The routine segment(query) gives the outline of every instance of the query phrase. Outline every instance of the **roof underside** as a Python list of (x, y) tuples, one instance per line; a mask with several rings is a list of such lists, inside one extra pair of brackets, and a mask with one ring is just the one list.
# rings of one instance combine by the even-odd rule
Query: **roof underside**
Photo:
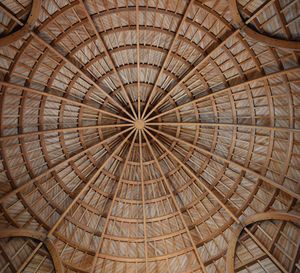
[(299, 212), (300, 182), (300, 0), (102, 0), (0, 0), (0, 228), (0, 273), (42, 273), (59, 272), (104, 273), (108, 272), (127, 273), (221, 273), (300, 272), (300, 216)]

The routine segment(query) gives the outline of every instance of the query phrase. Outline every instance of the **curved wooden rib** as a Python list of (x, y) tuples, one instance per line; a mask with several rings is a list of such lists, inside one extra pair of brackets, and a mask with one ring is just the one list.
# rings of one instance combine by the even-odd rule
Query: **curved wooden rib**
[(30, 13), (26, 23), (24, 24), (20, 21), (6, 9), (6, 14), (10, 14), (8, 15), (18, 24), (23, 27), (18, 30), (6, 36), (2, 37), (0, 37), (0, 47), (6, 46), (20, 39), (25, 35), (29, 33), (34, 26), (35, 22), (38, 18), (40, 14), (41, 6), (41, 0), (32, 0), (32, 5)]
[(176, 86), (180, 85), (181, 84), (188, 78), (196, 72), (198, 68), (210, 59), (211, 55), (224, 46), (226, 42), (238, 34), (239, 34), (240, 30), (235, 30), (227, 35), (225, 39), (222, 41), (214, 48), (208, 53), (205, 56), (200, 62), (195, 65), (193, 65), (191, 69), (186, 73), (183, 76), (176, 85), (169, 90), (163, 98), (159, 100), (159, 101), (149, 112), (145, 117), (145, 119), (152, 120), (152, 119), (153, 118), (149, 119), (148, 118), (159, 106), (163, 104), (170, 95), (176, 90)]
[[(259, 42), (267, 45), (271, 47), (284, 48), (290, 50), (300, 50), (300, 41), (285, 40), (277, 38), (262, 34), (246, 25), (251, 21), (249, 19), (245, 22), (244, 22), (239, 12), (237, 5), (237, 0), (229, 0), (229, 5), (231, 13), (234, 23), (238, 25), (244, 33), (252, 39)], [(258, 13), (254, 16), (256, 16), (260, 13)], [(270, 1), (268, 2), (272, 2), (274, 1)], [(253, 19), (251, 16), (251, 20)], [(262, 6), (265, 7), (265, 5)]]
[[(149, 150), (151, 154), (162, 177), (166, 187), (167, 188), (172, 199), (174, 205), (179, 214), (179, 215), (187, 233), (192, 246), (196, 257), (197, 257), (198, 263), (200, 264), (201, 268), (203, 271), (205, 273), (207, 272), (203, 262), (199, 253), (196, 246), (187, 224), (183, 216), (179, 206), (174, 195), (171, 187), (169, 182), (164, 174), (164, 173), (153, 150), (145, 133), (143, 131), (143, 135), (146, 141)], [(146, 132), (149, 134), (148, 130)], [(150, 135), (151, 137), (151, 132)]]
[(271, 47), (283, 48), (291, 50), (295, 50), (299, 51), (300, 49), (300, 42), (296, 41), (284, 40), (271, 37), (261, 34), (256, 31), (245, 25), (242, 29), (243, 29), (244, 33), (252, 39), (261, 43), (264, 43)]
[(0, 197), (0, 203), (2, 203), (10, 197), (22, 191), (34, 183), (35, 183), (41, 178), (49, 174), (54, 170), (62, 166), (67, 163), (72, 161), (76, 158), (81, 156), (89, 151), (94, 149), (115, 138), (116, 138), (132, 129), (130, 128), (129, 128), (125, 130), (100, 142), (95, 144), (90, 147), (83, 150), (61, 162), (49, 169), (43, 173), (37, 176), (36, 177), (11, 191)]
[[(269, 212), (261, 213), (253, 215), (249, 217), (248, 217), (242, 221), (241, 225), (236, 228), (230, 241), (228, 245), (227, 255), (226, 253), (227, 258), (226, 269), (228, 273), (233, 273), (235, 272), (234, 265), (234, 260), (236, 248), (238, 240), (239, 237), (242, 232), (247, 226), (260, 221), (271, 220), (278, 220), (287, 221), (295, 223), (300, 226), (300, 216), (295, 214), (270, 211)], [(285, 273), (287, 271), (283, 268), (281, 268)]]
[[(289, 189), (279, 184), (271, 179), (256, 172), (242, 165), (218, 155), (213, 153), (193, 144), (178, 138), (166, 133), (157, 130), (153, 128), (147, 126), (147, 128), (157, 133), (165, 136), (172, 139), (190, 146), (204, 154), (214, 157), (228, 164), (231, 164), (237, 167), (242, 170), (250, 173), (260, 179), (273, 186), (274, 187), (279, 189), (293, 197), (299, 200), (300, 198), (300, 194)], [(154, 139), (158, 139), (156, 138), (151, 134)]]
[(133, 118), (131, 114), (118, 102), (111, 96), (105, 91), (102, 88), (98, 83), (93, 80), (91, 75), (89, 75), (89, 72), (84, 70), (76, 65), (67, 57), (63, 55), (56, 49), (50, 44), (38, 35), (39, 34), (33, 31), (29, 31), (33, 38), (34, 38), (40, 43), (51, 51), (58, 56), (65, 62), (72, 66), (76, 71), (79, 74), (85, 79), (86, 79), (88, 83), (95, 87), (98, 91), (106, 97), (115, 105), (130, 117)]
[(132, 151), (137, 135), (138, 132), (134, 130), (135, 132), (133, 139), (126, 157), (119, 179), (118, 179), (116, 188), (113, 194), (113, 197), (108, 211), (101, 235), (99, 242), (94, 259), (93, 260), (91, 270), (92, 271), (89, 272), (94, 273), (97, 261), (98, 256), (99, 256), (104, 239), (104, 236), (108, 226), (114, 204), (120, 189), (122, 179), (130, 157), (132, 152)]
[[(147, 122), (151, 121), (165, 115), (185, 107), (199, 102), (214, 96), (223, 94), (233, 89), (252, 84), (258, 81), (263, 81), (271, 79), (277, 77), (285, 75), (289, 73), (295, 73), (300, 71), (300, 67), (296, 67), (288, 69), (272, 73), (251, 79), (248, 80), (240, 83), (211, 93), (206, 95), (190, 101), (182, 104), (164, 112), (158, 114), (152, 117), (147, 119)], [(166, 96), (169, 96), (170, 92), (168, 92)], [(158, 107), (158, 103), (157, 105), (156, 109)]]
[(86, 4), (82, 1), (84, 0), (80, 0), (81, 5), (83, 8), (85, 12), (89, 22), (93, 29), (93, 30), (95, 33), (98, 40), (102, 46), (106, 56), (107, 56), (109, 60), (113, 70), (115, 74), (116, 75), (122, 90), (128, 103), (135, 118), (137, 118), (137, 116), (132, 104), (132, 103), (124, 86), (120, 76), (116, 68), (116, 65), (104, 41), (100, 35), (95, 24), (86, 7)]
[(194, 0), (190, 0), (188, 4), (182, 17), (180, 22), (178, 26), (175, 34), (173, 38), (167, 54), (164, 59), (163, 63), (161, 66), (161, 68), (157, 76), (156, 77), (155, 84), (154, 82), (153, 87), (147, 99), (147, 101), (145, 107), (143, 111), (142, 118), (145, 119), (152, 113), (152, 110), (145, 116), (146, 113), (152, 98), (157, 87), (157, 84), (164, 70), (164, 68), (166, 64), (169, 59), (171, 53), (175, 43), (179, 35), (179, 32), (182, 26), (183, 25), (188, 14), (189, 8), (191, 7)]
[[(40, 242), (37, 249), (36, 247), (35, 252), (31, 253), (30, 259), (25, 262), (25, 266), (26, 266), (33, 256), (43, 244), (45, 245), (49, 252), (53, 262), (56, 272), (57, 273), (64, 273), (64, 271), (62, 263), (58, 253), (52, 241), (47, 239), (47, 238), (44, 233), (39, 232), (31, 230), (25, 229), (19, 228), (21, 229), (12, 229), (8, 228), (10, 229), (0, 229), (0, 238), (26, 237), (31, 238), (40, 241)], [(22, 268), (21, 270), (19, 269), (20, 272), (22, 272)]]

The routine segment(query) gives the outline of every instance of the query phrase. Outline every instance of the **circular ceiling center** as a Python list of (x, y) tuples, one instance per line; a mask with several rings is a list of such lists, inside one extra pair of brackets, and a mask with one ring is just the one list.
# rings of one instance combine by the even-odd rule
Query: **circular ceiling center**
[(141, 130), (144, 129), (145, 125), (145, 121), (141, 119), (137, 119), (136, 121), (135, 119), (134, 126), (137, 130)]

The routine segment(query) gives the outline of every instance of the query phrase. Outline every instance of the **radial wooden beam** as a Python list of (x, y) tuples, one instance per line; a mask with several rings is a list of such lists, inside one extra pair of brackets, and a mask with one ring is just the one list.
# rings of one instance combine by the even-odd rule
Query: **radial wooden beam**
[(63, 133), (77, 131), (87, 130), (94, 129), (113, 128), (120, 128), (132, 126), (131, 124), (113, 124), (109, 125), (99, 125), (83, 126), (68, 128), (62, 128), (46, 130), (37, 131), (22, 133), (14, 135), (10, 135), (0, 136), (0, 141), (4, 141), (13, 139), (18, 138), (23, 138), (32, 136), (36, 136), (48, 134), (57, 133)]
[(92, 146), (81, 151), (61, 162), (50, 168), (46, 171), (21, 185), (9, 192), (0, 197), (0, 203), (2, 203), (10, 197), (20, 192), (25, 189), (29, 186), (36, 182), (43, 177), (49, 174), (54, 170), (74, 160), (82, 155), (83, 155), (89, 151), (93, 150), (105, 143), (115, 138), (116, 138), (132, 129), (130, 128), (127, 129), (100, 142), (93, 145)]
[(287, 127), (274, 127), (259, 125), (240, 124), (228, 123), (220, 123), (200, 122), (150, 122), (146, 124), (149, 126), (173, 126), (177, 127), (184, 126), (194, 126), (198, 127), (198, 126), (219, 127), (228, 127), (237, 129), (238, 128), (242, 128), (253, 129), (262, 130), (260, 129), (266, 130), (284, 132), (300, 133), (300, 129), (296, 129)]
[(176, 30), (176, 32), (172, 40), (171, 44), (169, 48), (166, 56), (164, 60), (160, 70), (153, 85), (153, 87), (147, 99), (145, 107), (142, 114), (142, 118), (144, 118), (152, 98), (157, 87), (158, 82), (161, 76), (172, 52), (172, 50), (179, 35), (179, 32), (183, 25), (188, 14), (188, 12), (194, 1), (195, 0), (190, 0), (190, 1), (187, 5), (184, 13), (178, 26)]
[[(241, 224), (239, 220), (235, 215), (222, 201), (220, 197), (216, 193), (211, 190), (208, 183), (201, 178), (201, 179), (186, 165), (182, 162), (157, 138), (152, 134), (149, 130), (145, 129), (147, 133), (151, 136), (151, 138), (157, 142), (160, 147), (166, 151), (168, 155), (169, 155), (192, 177), (198, 182), (198, 186), (205, 188), (206, 191), (214, 197), (214, 198), (232, 218), (236, 223)], [(152, 130), (158, 132), (157, 130), (151, 128), (151, 129)]]
[[(188, 142), (164, 132), (162, 132), (153, 128), (146, 126), (149, 129), (170, 139), (172, 139), (182, 143), (191, 147), (197, 150), (206, 155), (211, 156), (225, 163), (230, 164), (240, 169), (253, 175), (274, 187), (281, 190), (289, 195), (294, 198), (299, 199), (300, 199), (300, 194), (297, 193), (279, 184), (271, 179), (256, 172), (242, 165), (231, 160), (229, 160), (223, 157), (204, 149), (192, 144), (192, 143)], [(150, 135), (154, 138), (157, 139), (153, 134)]]
[[(46, 97), (50, 97), (56, 99), (60, 101), (63, 101), (71, 104), (74, 105), (96, 111), (103, 114), (114, 117), (118, 119), (123, 120), (129, 122), (133, 122), (132, 120), (110, 112), (91, 106), (71, 99), (59, 96), (49, 93), (44, 92), (39, 90), (23, 86), (18, 85), (13, 83), (2, 81), (0, 81), (0, 85), (3, 85), (12, 88), (20, 89), (30, 93)], [(62, 92), (61, 90), (52, 88), (53, 90)]]
[(135, 118), (137, 118), (137, 116), (131, 101), (126, 90), (124, 86), (121, 78), (116, 68), (116, 64), (113, 59), (111, 55), (105, 42), (101, 36), (92, 18), (89, 13), (87, 8), (86, 5), (83, 0), (79, 0), (85, 12), (89, 22), (93, 29), (94, 33), (95, 33), (98, 40), (103, 48), (104, 51), (106, 56), (107, 56), (113, 71), (117, 77), (119, 83), (127, 101), (130, 108)]
[(112, 200), (106, 218), (101, 234), (95, 255), (94, 260), (93, 258), (92, 266), (90, 272), (90, 273), (94, 273), (96, 265), (97, 259), (101, 250), (104, 239), (104, 236), (108, 226), (110, 217), (111, 217), (113, 207), (119, 191), (123, 177), (125, 171), (130, 157), (132, 153), (132, 151), (137, 135), (138, 131), (134, 130), (135, 132), (128, 152), (122, 169), (120, 175), (119, 179), (118, 179), (116, 187), (114, 191)]
[[(101, 172), (106, 165), (116, 154), (124, 145), (128, 140), (133, 133), (134, 131), (133, 129), (128, 135), (119, 145), (108, 157), (101, 165), (91, 177), (72, 201), (60, 216), (58, 220), (56, 222), (48, 232), (46, 237), (50, 238), (63, 220), (82, 195), (88, 188), (98, 177)], [(22, 264), (18, 270), (17, 273), (21, 273), (34, 256), (38, 250), (42, 247), (43, 243), (44, 242), (40, 242), (36, 248), (34, 250)]]
[(151, 137), (151, 133), (149, 131), (145, 130), (145, 132), (143, 130), (143, 135), (146, 142), (149, 150), (154, 160), (166, 187), (172, 199), (174, 205), (180, 217), (180, 218), (188, 236), (198, 262), (200, 264), (201, 268), (203, 271), (205, 273), (207, 272), (203, 262), (198, 251), (190, 231), (181, 211), (173, 192), (171, 186), (164, 173), (153, 150), (145, 133), (146, 131)]
[(28, 16), (27, 15), (27, 19), (26, 23), (21, 22), (12, 12), (2, 4), (1, 5), (2, 9), (7, 16), (8, 16), (14, 21), (22, 27), (18, 29), (17, 30), (10, 33), (6, 36), (2, 37), (0, 37), (0, 47), (8, 46), (14, 42), (18, 41), (20, 39), (25, 35), (28, 34), (33, 27), (40, 14), (41, 6), (41, 0), (32, 0), (32, 3), (30, 12)]
[(146, 220), (145, 201), (145, 187), (144, 174), (143, 155), (143, 150), (142, 135), (142, 131), (140, 130), (138, 130), (139, 136), (139, 162), (140, 166), (141, 186), (142, 203), (143, 211), (143, 222), (144, 242), (144, 247), (145, 259), (146, 273), (148, 272), (148, 258), (147, 239), (147, 224)]
[(138, 119), (141, 119), (141, 99), (140, 80), (140, 40), (139, 21), (139, 0), (136, 0), (136, 31), (137, 49), (137, 83), (138, 107)]
[[(217, 194), (217, 193), (209, 189), (209, 184), (204, 181), (203, 179), (199, 179), (198, 177), (190, 167), (183, 163), (181, 161), (176, 155), (169, 150), (166, 146), (147, 130), (145, 131), (158, 143), (160, 147), (166, 151), (168, 155), (169, 155), (190, 175), (201, 185), (206, 189), (206, 191), (210, 193), (214, 198), (224, 209), (229, 215), (239, 226), (243, 226), (243, 222), (240, 221), (235, 215), (225, 204), (222, 200)], [(247, 227), (243, 227), (246, 232), (255, 242), (269, 257), (284, 273), (288, 273), (280, 263), (268, 250), (257, 238)]]
[(253, 84), (259, 81), (263, 81), (271, 79), (275, 77), (277, 77), (285, 75), (289, 73), (296, 73), (300, 71), (300, 67), (296, 67), (284, 70), (283, 70), (265, 75), (249, 80), (242, 82), (237, 84), (208, 94), (188, 102), (182, 104), (178, 106), (166, 111), (156, 115), (148, 119), (147, 118), (147, 122), (151, 121), (165, 115), (178, 110), (185, 107), (199, 102), (212, 97), (223, 94), (235, 88), (244, 87), (242, 86)]
[(208, 53), (205, 56), (199, 63), (194, 66), (186, 73), (181, 77), (177, 84), (170, 89), (155, 105), (148, 113), (145, 117), (146, 120), (159, 106), (163, 104), (170, 95), (175, 91), (177, 86), (179, 86), (187, 79), (197, 71), (197, 69), (211, 58), (211, 55), (224, 46), (226, 42), (235, 36), (240, 33), (240, 30), (234, 30), (236, 31), (232, 32), (221, 42), (212, 50)]
[(50, 44), (42, 38), (36, 33), (36, 32), (32, 31), (30, 33), (32, 37), (36, 39), (36, 40), (55, 54), (59, 57), (65, 62), (73, 67), (77, 73), (83, 77), (87, 82), (93, 86), (104, 96), (111, 102), (130, 117), (133, 119), (135, 118), (118, 102), (105, 91), (102, 88), (91, 76), (88, 71), (87, 71), (82, 68), (80, 68), (76, 65), (67, 57), (63, 55), (56, 49)]
[(47, 237), (51, 237), (51, 236), (72, 208), (83, 194), (98, 177), (108, 162), (115, 156), (128, 140), (130, 137), (134, 132), (134, 130), (132, 130), (122, 142), (115, 149), (101, 165), (101, 166), (97, 168), (95, 173), (92, 175), (79, 192), (69, 205), (60, 216), (59, 218), (49, 231)]

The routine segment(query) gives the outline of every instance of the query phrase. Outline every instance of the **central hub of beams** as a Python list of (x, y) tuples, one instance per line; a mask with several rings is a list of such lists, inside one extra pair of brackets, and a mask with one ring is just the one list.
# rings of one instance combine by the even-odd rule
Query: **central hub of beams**
[(145, 125), (145, 121), (141, 119), (138, 119), (134, 121), (134, 127), (139, 130), (140, 130), (144, 129)]

